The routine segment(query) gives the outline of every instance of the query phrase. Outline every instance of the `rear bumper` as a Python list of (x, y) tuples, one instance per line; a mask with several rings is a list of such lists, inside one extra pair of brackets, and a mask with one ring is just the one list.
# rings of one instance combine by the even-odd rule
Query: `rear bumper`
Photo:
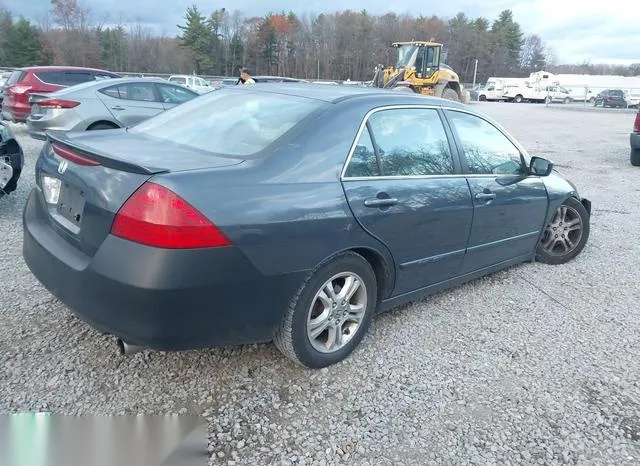
[(41, 192), (36, 186), (29, 196), (23, 212), (23, 256), (30, 270), (43, 285), (75, 314), (95, 328), (114, 335), (129, 343), (160, 350), (181, 350), (271, 341), (290, 298), (303, 279), (301, 274), (270, 277), (260, 274), (237, 248), (176, 251), (143, 246), (109, 235), (93, 257), (86, 256), (66, 241), (53, 230), (44, 208)]
[(35, 115), (31, 114), (27, 117), (26, 121), (28, 133), (32, 138), (40, 140), (46, 140), (46, 131), (73, 131), (79, 128), (85, 128), (80, 117), (73, 109), (67, 109), (62, 111), (58, 110), (58, 115)]
[(630, 145), (631, 149), (636, 150), (640, 150), (640, 133), (635, 133), (635, 132), (630, 134)]

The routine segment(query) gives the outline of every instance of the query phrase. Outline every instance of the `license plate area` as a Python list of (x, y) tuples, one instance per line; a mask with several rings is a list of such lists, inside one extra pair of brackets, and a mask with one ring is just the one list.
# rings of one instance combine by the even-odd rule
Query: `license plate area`
[(80, 226), (82, 219), (85, 203), (84, 192), (79, 189), (64, 182), (61, 185), (59, 200), (56, 209), (57, 214), (77, 228)]

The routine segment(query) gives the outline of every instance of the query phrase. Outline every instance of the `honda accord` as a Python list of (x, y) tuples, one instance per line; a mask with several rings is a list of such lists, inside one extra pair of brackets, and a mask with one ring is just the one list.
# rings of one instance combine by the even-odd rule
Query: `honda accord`
[(169, 351), (272, 341), (287, 357), (309, 368), (325, 367), (347, 358), (363, 338), (375, 314), (521, 262), (566, 263), (582, 252), (589, 235), (591, 203), (555, 170), (551, 161), (531, 155), (500, 125), (466, 105), (451, 101), (379, 89), (293, 84), (254, 85), (232, 86), (199, 97), (128, 128), (82, 133), (49, 133), (36, 165), (36, 184), (25, 206), (23, 253), (27, 265), (44, 286), (79, 317), (101, 331), (114, 335), (121, 348), (145, 348)]

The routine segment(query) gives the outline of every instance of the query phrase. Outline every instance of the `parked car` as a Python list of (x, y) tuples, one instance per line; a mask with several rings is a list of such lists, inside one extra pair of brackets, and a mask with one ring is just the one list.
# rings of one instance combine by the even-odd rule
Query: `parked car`
[(4, 119), (16, 122), (25, 122), (31, 110), (29, 96), (33, 93), (51, 93), (66, 87), (90, 81), (115, 78), (120, 75), (103, 70), (88, 68), (70, 67), (39, 66), (41, 67), (28, 67), (14, 70), (4, 87), (4, 93), (5, 97), (2, 104), (2, 115)]
[(594, 101), (593, 105), (596, 107), (600, 105), (603, 107), (627, 108), (627, 103), (625, 99), (623, 91), (618, 89), (607, 89), (609, 90), (604, 90), (597, 95)]
[(104, 332), (116, 335), (122, 353), (148, 348), (175, 350), (271, 341), (290, 359), (309, 367), (320, 368), (345, 359), (360, 342), (375, 314), (503, 268), (533, 259), (550, 264), (564, 264), (581, 253), (589, 237), (591, 204), (543, 158), (532, 156), (498, 124), (462, 103), (382, 89), (298, 84), (275, 84), (267, 86), (230, 86), (194, 99), (126, 130), (78, 133), (50, 132), (35, 166), (36, 184), (24, 208), (23, 258), (37, 279), (76, 314)]
[(636, 166), (640, 166), (640, 107), (639, 107), (635, 117), (633, 129), (630, 135), (630, 144), (631, 148), (630, 155), (630, 159), (631, 165)]
[(23, 150), (8, 125), (0, 121), (0, 198), (16, 190), (18, 183), (24, 164), (24, 159)]
[(190, 89), (200, 94), (208, 93), (214, 89), (209, 82), (199, 77), (191, 75), (173, 75), (169, 77), (168, 81), (172, 83), (181, 85)]
[(113, 129), (132, 125), (189, 100), (199, 96), (196, 92), (182, 86), (172, 84), (160, 78), (116, 78), (110, 80), (84, 83), (49, 94), (32, 94), (31, 99), (33, 104), (31, 113), (27, 119), (28, 133), (32, 138), (46, 140), (46, 131), (52, 130), (77, 131)]

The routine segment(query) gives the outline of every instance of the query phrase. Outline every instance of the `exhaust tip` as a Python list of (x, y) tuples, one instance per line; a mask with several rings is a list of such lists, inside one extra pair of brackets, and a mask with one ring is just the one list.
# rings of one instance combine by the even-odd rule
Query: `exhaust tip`
[(138, 352), (142, 351), (143, 348), (139, 346), (129, 344), (122, 340), (119, 337), (116, 341), (117, 348), (120, 355), (129, 355)]

